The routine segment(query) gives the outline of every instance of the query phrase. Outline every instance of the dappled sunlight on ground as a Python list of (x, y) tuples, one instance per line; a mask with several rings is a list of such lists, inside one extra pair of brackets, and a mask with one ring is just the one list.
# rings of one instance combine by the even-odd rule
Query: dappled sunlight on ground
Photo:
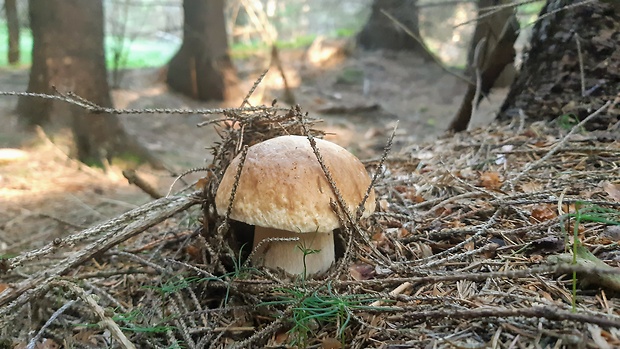
[[(111, 167), (105, 171), (88, 167), (68, 158), (54, 145), (45, 142), (23, 148), (24, 156), (19, 159), (0, 161), (0, 254), (15, 253), (21, 250), (40, 246), (54, 239), (83, 229), (96, 222), (108, 219), (151, 200), (147, 195), (127, 183), (119, 168)], [(141, 175), (150, 183), (165, 192), (173, 179), (155, 176), (145, 171)]]

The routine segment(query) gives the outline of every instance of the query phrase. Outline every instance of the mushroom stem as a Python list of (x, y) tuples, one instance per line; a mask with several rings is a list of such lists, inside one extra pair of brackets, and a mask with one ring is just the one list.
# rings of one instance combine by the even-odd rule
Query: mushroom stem
[[(300, 238), (296, 241), (281, 241), (263, 242), (259, 249), (255, 251), (252, 263), (256, 266), (263, 266), (274, 269), (280, 268), (289, 274), (296, 275), (304, 275), (309, 276), (320, 273), (325, 272), (335, 260), (334, 240), (332, 231), (326, 232), (298, 233), (277, 229), (255, 226), (253, 249), (265, 239), (274, 238)], [(304, 254), (300, 248), (311, 250), (321, 250), (315, 253), (307, 254), (304, 259)]]

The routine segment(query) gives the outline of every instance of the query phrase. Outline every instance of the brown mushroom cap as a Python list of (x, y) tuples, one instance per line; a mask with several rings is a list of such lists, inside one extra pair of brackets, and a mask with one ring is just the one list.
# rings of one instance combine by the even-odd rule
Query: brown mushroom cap
[[(307, 138), (303, 136), (281, 136), (251, 146), (248, 151), (239, 181), (231, 213), (229, 218), (253, 225), (301, 233), (316, 232), (328, 232), (340, 227), (340, 222), (330, 206), (330, 200), (337, 200)], [(365, 167), (355, 156), (336, 144), (320, 139), (315, 139), (320, 153), (350, 212), (354, 215), (371, 181)], [(216, 194), (216, 205), (219, 215), (225, 215), (241, 157), (237, 155), (225, 172)], [(374, 189), (366, 202), (363, 217), (367, 217), (374, 212), (375, 204)]]

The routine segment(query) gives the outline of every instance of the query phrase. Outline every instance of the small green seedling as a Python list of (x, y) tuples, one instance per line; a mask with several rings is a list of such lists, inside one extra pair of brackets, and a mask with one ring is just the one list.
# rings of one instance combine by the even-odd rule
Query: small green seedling
[(277, 305), (292, 306), (292, 327), (289, 331), (292, 346), (306, 347), (311, 336), (315, 331), (316, 326), (336, 325), (337, 329), (337, 335), (344, 344), (346, 330), (352, 322), (354, 310), (373, 310), (378, 308), (370, 305), (378, 299), (367, 295), (353, 294), (343, 295), (335, 293), (329, 282), (326, 287), (310, 292), (305, 288), (278, 288), (274, 291), (281, 293), (279, 300), (261, 303), (262, 306)]
[(307, 265), (306, 258), (308, 255), (315, 254), (319, 253), (322, 250), (318, 249), (314, 249), (308, 248), (303, 244), (301, 245), (297, 245), (297, 247), (303, 254), (303, 269), (302, 282), (306, 283), (305, 282), (307, 278)]
[[(565, 219), (569, 219), (573, 218), (575, 221), (573, 227), (572, 262), (573, 266), (578, 264), (578, 256), (584, 255), (583, 247), (579, 238), (579, 225), (583, 222), (595, 222), (610, 225), (620, 225), (620, 211), (614, 210), (583, 202), (575, 202), (575, 212), (570, 213), (563, 216), (560, 221), (560, 225), (562, 232), (565, 236), (568, 236), (566, 229)], [(572, 275), (572, 301), (571, 299), (573, 313), (576, 310), (577, 276), (575, 271)]]
[[(569, 113), (568, 114), (564, 114), (558, 117), (557, 119), (557, 123), (559, 127), (565, 130), (569, 130), (571, 129), (579, 123), (579, 120), (576, 115)], [(579, 130), (583, 132), (583, 127)]]

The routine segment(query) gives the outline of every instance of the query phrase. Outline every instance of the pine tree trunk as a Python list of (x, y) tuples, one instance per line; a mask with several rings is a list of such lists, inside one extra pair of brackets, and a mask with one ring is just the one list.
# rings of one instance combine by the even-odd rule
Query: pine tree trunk
[[(515, 9), (508, 7), (500, 11), (495, 10), (495, 7), (510, 4), (512, 0), (478, 0), (478, 17), (482, 18), (477, 22), (468, 53), (467, 61), (468, 65), (467, 76), (475, 76), (474, 70), (476, 67), (480, 69), (492, 58), (491, 54), (494, 48), (497, 44), (504, 28), (510, 21), (516, 20), (515, 13)], [(505, 87), (509, 86), (515, 76), (516, 72), (514, 65), (510, 65), (505, 68), (500, 77), (494, 84), (495, 87)], [(474, 62), (474, 56), (476, 48), (481, 41), (484, 40), (479, 62)]]
[(183, 45), (169, 63), (167, 75), (167, 83), (173, 89), (187, 96), (200, 100), (226, 100), (235, 96), (237, 85), (236, 73), (228, 53), (228, 46), (224, 13), (224, 0), (183, 0), (184, 16)]
[(417, 41), (396, 24), (393, 20), (387, 17), (382, 11), (383, 10), (395, 18), (417, 37), (420, 38), (420, 32), (419, 30), (417, 0), (374, 0), (370, 17), (362, 30), (358, 35), (357, 39), (360, 46), (365, 49), (372, 50), (384, 49), (393, 50), (407, 50), (421, 52), (426, 52), (424, 46)]
[(5, 0), (4, 4), (7, 23), (8, 35), (8, 63), (12, 65), (19, 63), (20, 55), (20, 35), (19, 20), (18, 16), (16, 0)]
[[(102, 0), (29, 0), (30, 18), (33, 40), (32, 64), (28, 92), (55, 94), (54, 88), (62, 93), (72, 92), (89, 101), (104, 107), (112, 107), (107, 78), (103, 41), (104, 35)], [(116, 115), (100, 114), (93, 114), (80, 107), (57, 101), (26, 97), (21, 97), (18, 102), (18, 111), (24, 125), (32, 127), (39, 124), (50, 134), (70, 134), (70, 154), (86, 164), (100, 166), (104, 160), (112, 161), (115, 157), (141, 158), (155, 165), (160, 165), (147, 151), (125, 133), (120, 121)]]
[[(520, 74), (513, 84), (498, 118), (506, 119), (519, 114), (519, 110), (523, 111), (529, 120), (537, 120), (552, 119), (565, 114), (573, 114), (581, 120), (608, 101), (617, 97), (620, 92), (620, 10), (616, 0), (608, 3), (597, 1), (569, 8), (563, 8), (574, 3), (570, 0), (548, 0), (532, 33), (531, 46), (525, 57)], [(588, 128), (605, 128), (612, 123), (617, 122), (620, 114), (618, 108), (611, 108), (591, 123)], [(583, 80), (581, 74), (579, 53), (581, 53), (583, 68)]]

